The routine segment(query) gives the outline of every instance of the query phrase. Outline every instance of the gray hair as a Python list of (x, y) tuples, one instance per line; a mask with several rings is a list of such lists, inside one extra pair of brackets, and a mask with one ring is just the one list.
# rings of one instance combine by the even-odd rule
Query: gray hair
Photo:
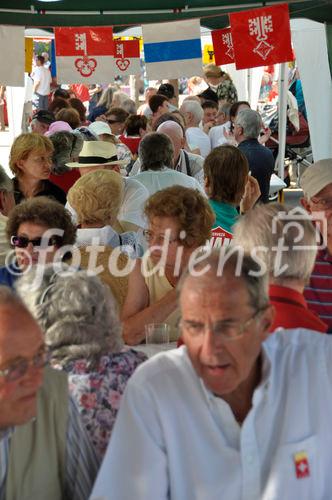
[(162, 133), (153, 132), (144, 136), (140, 143), (138, 152), (141, 163), (141, 171), (150, 170), (159, 170), (166, 166), (167, 167), (172, 168), (173, 164), (174, 148), (171, 139), (166, 135)]
[(97, 106), (104, 106), (108, 109), (111, 108), (112, 104), (113, 96), (113, 88), (109, 87), (103, 91), (101, 96), (97, 104)]
[(250, 139), (252, 138), (257, 139), (259, 135), (260, 131), (262, 127), (262, 121), (261, 117), (259, 113), (251, 109), (242, 109), (238, 114), (235, 121), (235, 124), (243, 128), (243, 134), (246, 138)]
[[(222, 251), (218, 250), (214, 250), (207, 255), (205, 259), (200, 259), (196, 265), (187, 268), (180, 278), (177, 288), (179, 297), (187, 280), (191, 279), (190, 288), (195, 289), (195, 283), (198, 288), (203, 284), (207, 284), (212, 288), (212, 282), (218, 283), (226, 275), (232, 275), (243, 281), (249, 296), (249, 303), (252, 308), (256, 310), (262, 310), (267, 307), (269, 303), (268, 284), (268, 279), (267, 275), (260, 272), (260, 264), (248, 254), (243, 254), (241, 250), (230, 245), (222, 248)], [(204, 269), (208, 266), (207, 270)]]
[(13, 190), (13, 183), (9, 176), (7, 174), (4, 168), (0, 165), (0, 191), (8, 192), (12, 192)]
[(202, 119), (204, 115), (204, 112), (200, 104), (200, 103), (195, 100), (186, 100), (182, 103), (181, 108), (181, 112), (185, 113), (186, 112), (191, 113), (193, 116), (196, 124), (198, 125)]
[(59, 175), (71, 170), (66, 164), (76, 159), (79, 155), (82, 149), (84, 140), (82, 134), (77, 130), (73, 130), (72, 132), (66, 131), (60, 131), (50, 135), (49, 137), (53, 144), (54, 148), (52, 169), (53, 173), (57, 174)]
[(223, 113), (228, 119), (229, 121), (230, 117), (230, 111), (232, 104), (228, 102), (223, 102), (225, 103), (221, 104), (218, 110), (218, 114), (219, 114)]
[(317, 249), (316, 231), (306, 211), (300, 207), (290, 208), (278, 203), (266, 205), (258, 205), (246, 213), (235, 225), (233, 243), (242, 247), (246, 253), (255, 254), (266, 267), (272, 281), (281, 283), (288, 280), (296, 280), (306, 283), (309, 279), (314, 265)]
[(70, 361), (82, 358), (87, 359), (90, 366), (96, 365), (101, 355), (111, 352), (119, 352), (123, 345), (121, 334), (121, 328), (116, 303), (110, 290), (100, 280), (97, 276), (93, 276), (85, 271), (78, 271), (72, 268), (62, 266), (62, 270), (55, 270), (53, 265), (48, 265), (44, 267), (34, 266), (16, 282), (15, 287), (26, 306), (39, 324), (45, 335), (45, 344), (50, 348), (53, 361), (63, 366)]
[(137, 110), (135, 102), (131, 99), (128, 98), (124, 101), (123, 101), (120, 107), (129, 113), (135, 115), (137, 112)]

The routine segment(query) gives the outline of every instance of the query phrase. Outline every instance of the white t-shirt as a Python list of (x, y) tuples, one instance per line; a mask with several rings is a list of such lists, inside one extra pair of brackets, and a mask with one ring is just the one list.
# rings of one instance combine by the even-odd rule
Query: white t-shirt
[(180, 185), (188, 188), (197, 189), (205, 195), (204, 189), (195, 178), (169, 168), (165, 167), (161, 170), (149, 170), (142, 172), (131, 178), (143, 184), (149, 192), (149, 196), (160, 190), (176, 185)]
[(50, 70), (46, 68), (43, 66), (37, 66), (34, 70), (33, 74), (33, 78), (34, 82), (38, 81), (40, 82), (36, 92), (41, 95), (45, 96), (50, 94), (50, 89), (51, 79), (52, 81)]
[(262, 380), (253, 393), (251, 409), (240, 427), (229, 405), (208, 390), (193, 368), (185, 347), (158, 354), (139, 366), (127, 384), (110, 442), (90, 499), (185, 500), (325, 500), (331, 499), (332, 437), (331, 430), (332, 408), (332, 337), (303, 329), (275, 331), (262, 346)]
[(224, 132), (229, 132), (230, 128), (230, 122), (226, 122), (225, 124), (217, 126), (212, 127), (209, 132), (209, 137), (211, 145), (211, 149), (215, 149), (214, 148), (224, 144), (228, 144), (228, 139), (225, 137)]
[(199, 148), (200, 154), (204, 159), (210, 153), (211, 149), (210, 139), (206, 133), (202, 131), (199, 127), (189, 127), (185, 133), (188, 144), (191, 149)]

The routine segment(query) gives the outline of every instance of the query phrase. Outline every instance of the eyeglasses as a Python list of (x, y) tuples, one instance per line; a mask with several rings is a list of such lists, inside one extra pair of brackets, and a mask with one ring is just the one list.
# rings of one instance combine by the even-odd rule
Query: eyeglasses
[(180, 319), (180, 327), (188, 332), (190, 336), (195, 337), (202, 336), (205, 332), (207, 328), (211, 329), (213, 334), (217, 340), (222, 340), (226, 342), (235, 340), (241, 338), (252, 322), (257, 318), (260, 313), (267, 309), (268, 306), (266, 306), (255, 311), (255, 312), (248, 320), (243, 323), (237, 324), (232, 321), (219, 321), (210, 326), (203, 323), (198, 322), (189, 320)]
[(117, 120), (107, 119), (107, 123), (110, 124), (121, 123), (121, 121)]
[(321, 198), (323, 199), (315, 198), (311, 198), (311, 202), (317, 207), (319, 206), (320, 207), (323, 209), (325, 209), (332, 208), (332, 198), (325, 198), (327, 199)]
[(19, 358), (6, 368), (0, 371), (0, 377), (3, 377), (6, 382), (13, 382), (19, 379), (25, 375), (29, 368), (31, 366), (39, 369), (44, 367), (48, 363), (49, 359), (49, 353), (47, 349), (43, 345), (38, 351), (31, 359), (23, 358)]
[(169, 234), (169, 233), (157, 235), (151, 231), (149, 230), (143, 230), (143, 235), (146, 241), (150, 243), (153, 239), (155, 240), (157, 244), (162, 245), (167, 241), (168, 243), (172, 243), (176, 241), (178, 241), (178, 237), (174, 238), (168, 238)]
[(55, 246), (59, 247), (62, 245), (63, 241), (62, 237), (55, 235), (51, 236), (48, 240), (42, 237), (38, 237), (33, 239), (28, 238), (23, 236), (13, 235), (10, 240), (10, 242), (14, 247), (23, 248), (27, 248), (30, 242), (34, 247), (39, 246), (43, 248), (51, 246)]

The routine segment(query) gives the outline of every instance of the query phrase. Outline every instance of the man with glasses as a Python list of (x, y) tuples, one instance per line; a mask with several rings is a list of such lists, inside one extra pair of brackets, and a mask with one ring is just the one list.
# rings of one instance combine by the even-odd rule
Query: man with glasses
[(0, 287), (0, 481), (0, 500), (37, 500), (66, 498), (84, 500), (88, 498), (98, 467), (96, 456), (87, 436), (74, 402), (68, 395), (68, 384), (66, 376), (62, 373), (45, 367), (47, 360), (47, 355), (41, 330), (21, 301), (8, 288)]
[(318, 251), (314, 268), (310, 280), (309, 285), (305, 288), (304, 295), (310, 309), (314, 311), (328, 326), (328, 332), (332, 333), (332, 158), (317, 161), (305, 171), (300, 180), (304, 196), (301, 200), (303, 206), (312, 217), (317, 220), (317, 224), (322, 235), (322, 244), (323, 248)]

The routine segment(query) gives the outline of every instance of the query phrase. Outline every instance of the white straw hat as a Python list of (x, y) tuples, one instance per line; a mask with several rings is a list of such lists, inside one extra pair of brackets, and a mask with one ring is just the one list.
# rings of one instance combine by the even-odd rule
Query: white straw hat
[(83, 147), (79, 155), (78, 162), (65, 163), (67, 167), (74, 168), (81, 168), (102, 165), (122, 165), (129, 163), (125, 160), (118, 160), (117, 153), (117, 149), (115, 144), (109, 142), (101, 141), (84, 141)]

